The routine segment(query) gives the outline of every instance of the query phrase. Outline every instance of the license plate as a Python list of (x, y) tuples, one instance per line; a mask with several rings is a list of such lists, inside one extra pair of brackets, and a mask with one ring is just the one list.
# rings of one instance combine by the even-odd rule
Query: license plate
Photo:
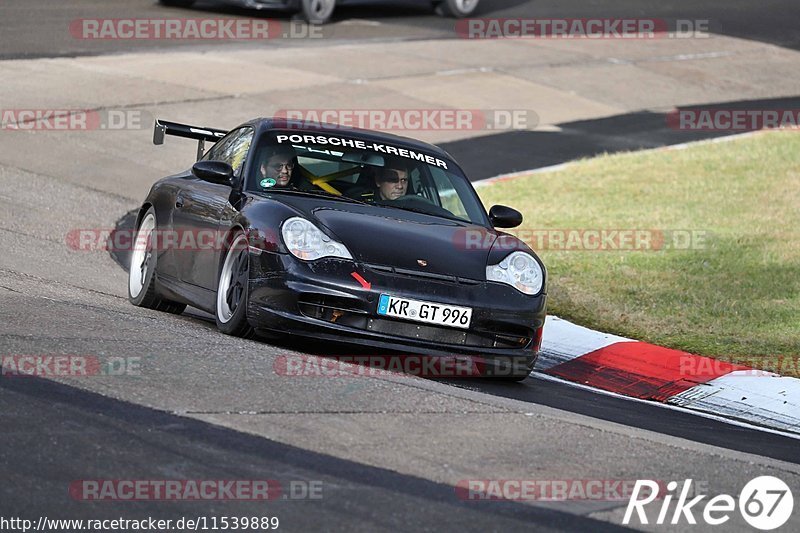
[(470, 326), (472, 310), (471, 308), (407, 299), (385, 294), (381, 294), (378, 307), (378, 315), (400, 318), (408, 320), (466, 329)]

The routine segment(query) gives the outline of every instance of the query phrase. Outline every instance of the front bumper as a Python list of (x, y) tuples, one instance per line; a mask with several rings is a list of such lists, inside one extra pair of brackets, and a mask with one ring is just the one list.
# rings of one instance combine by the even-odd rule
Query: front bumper
[[(332, 259), (304, 262), (289, 255), (251, 249), (251, 263), (248, 320), (256, 329), (363, 346), (374, 349), (438, 356), (473, 356), (507, 365), (509, 360), (532, 369), (537, 355), (546, 313), (546, 294), (530, 297), (504, 285), (416, 271), (402, 271), (388, 266), (363, 264), (348, 260)], [(384, 317), (377, 314), (378, 299), (384, 293), (412, 299), (470, 307), (474, 310), (469, 330), (445, 327)], [(366, 288), (352, 274), (356, 274), (372, 285)]]

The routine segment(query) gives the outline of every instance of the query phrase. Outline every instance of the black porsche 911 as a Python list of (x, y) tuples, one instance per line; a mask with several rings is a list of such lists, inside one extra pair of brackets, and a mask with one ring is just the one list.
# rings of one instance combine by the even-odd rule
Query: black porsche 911
[[(179, 314), (188, 304), (214, 314), (219, 331), (234, 335), (291, 335), (365, 346), (369, 348), (435, 356), (474, 356), (486, 361), (489, 375), (499, 360), (516, 362), (508, 379), (524, 379), (533, 367), (541, 340), (546, 307), (545, 269), (536, 254), (521, 240), (495, 229), (520, 225), (523, 215), (507, 206), (494, 206), (487, 213), (474, 189), (454, 160), (439, 147), (394, 135), (322, 124), (292, 124), (283, 119), (255, 119), (228, 132), (157, 120), (153, 142), (161, 144), (167, 134), (199, 140), (198, 161), (187, 171), (155, 182), (136, 218), (136, 243), (130, 258), (129, 297), (132, 304)], [(205, 141), (216, 143), (203, 154)]]

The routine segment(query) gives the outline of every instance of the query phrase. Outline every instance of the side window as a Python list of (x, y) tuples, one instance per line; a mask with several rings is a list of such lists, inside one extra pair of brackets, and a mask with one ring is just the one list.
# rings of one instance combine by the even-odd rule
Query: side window
[(224, 161), (230, 164), (234, 171), (234, 175), (239, 176), (254, 136), (254, 129), (247, 127), (231, 132), (213, 146), (202, 159), (207, 160), (211, 160)]
[(438, 196), (441, 206), (460, 218), (470, 219), (456, 189), (450, 179), (445, 172), (438, 168), (434, 167), (430, 167), (433, 180), (436, 188), (438, 192)]
[(220, 140), (215, 143), (206, 153), (202, 158), (202, 160), (220, 160), (220, 154), (224, 151), (225, 147), (229, 144), (231, 140), (238, 132), (234, 132), (228, 134)]

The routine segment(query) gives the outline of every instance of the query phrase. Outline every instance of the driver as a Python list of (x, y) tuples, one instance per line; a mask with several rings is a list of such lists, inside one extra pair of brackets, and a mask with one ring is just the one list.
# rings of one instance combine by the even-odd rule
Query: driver
[(264, 189), (275, 187), (287, 187), (292, 179), (293, 171), (297, 163), (296, 157), (293, 150), (286, 148), (279, 148), (278, 150), (271, 152), (267, 158), (263, 159), (259, 169), (259, 186)]
[(399, 199), (407, 194), (409, 179), (409, 172), (407, 167), (396, 163), (392, 163), (382, 168), (375, 178), (375, 184), (376, 188), (375, 195), (375, 200), (387, 201), (391, 201)]

